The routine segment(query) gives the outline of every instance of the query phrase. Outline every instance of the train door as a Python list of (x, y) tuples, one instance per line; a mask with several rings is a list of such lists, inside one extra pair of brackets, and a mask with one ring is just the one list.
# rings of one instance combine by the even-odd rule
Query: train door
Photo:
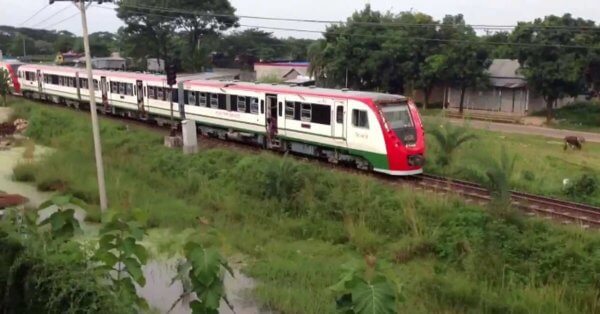
[(102, 76), (101, 79), (100, 83), (100, 87), (102, 98), (102, 103), (104, 107), (104, 111), (107, 112), (108, 112), (108, 90), (107, 81), (105, 76)]
[(274, 139), (277, 134), (277, 127), (278, 129), (277, 122), (278, 113), (277, 106), (277, 95), (267, 94), (266, 97), (266, 124), (267, 136), (269, 140)]
[(137, 80), (136, 82), (137, 96), (138, 112), (143, 113), (145, 112), (144, 103), (144, 90), (143, 83), (141, 80)]
[(346, 136), (346, 127), (347, 122), (346, 115), (347, 110), (346, 109), (346, 101), (335, 101), (333, 110), (334, 112), (333, 116), (332, 131), (332, 136), (337, 140), (345, 140)]
[(77, 97), (80, 101), (81, 99), (81, 89), (79, 76), (79, 72), (76, 72), (75, 83), (77, 90)]
[(37, 70), (36, 74), (38, 86), (38, 92), (41, 94), (43, 92), (42, 88), (42, 83), (43, 79), (42, 78), (41, 71), (39, 70)]

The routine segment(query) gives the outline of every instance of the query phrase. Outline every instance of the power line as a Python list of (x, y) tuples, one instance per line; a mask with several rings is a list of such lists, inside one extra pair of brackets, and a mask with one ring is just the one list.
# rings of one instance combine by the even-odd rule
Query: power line
[(32, 26), (32, 28), (35, 28), (56, 17), (60, 15), (62, 14), (60, 13), (66, 12), (66, 10), (62, 10), (64, 11), (61, 11), (53, 13), (49, 16), (43, 20), (39, 22)]
[[(452, 39), (428, 38), (420, 37), (403, 37), (404, 39), (411, 40), (415, 40), (433, 42), (460, 43), (469, 44), (494, 45), (498, 46), (502, 45), (520, 47), (545, 48), (562, 48), (585, 49), (597, 49), (594, 47), (579, 45), (551, 44), (523, 43), (498, 42)], [(375, 35), (357, 34), (348, 34), (339, 32), (311, 30), (295, 28), (272, 27), (257, 25), (245, 25), (241, 24), (242, 27), (260, 29), (273, 30), (288, 31), (306, 33), (323, 34), (321, 35), (330, 34), (350, 37), (387, 38), (396, 38), (396, 36)], [(132, 11), (139, 14), (144, 14), (152, 16), (168, 17), (168, 15), (156, 13), (152, 13), (135, 10)]]
[(42, 8), (37, 11), (31, 16), (20, 24), (19, 25), (19, 26), (23, 26), (26, 23), (32, 19), (44, 10), (50, 6), (50, 4), (46, 4), (46, 5), (42, 7)]
[[(469, 27), (473, 29), (492, 30), (509, 30), (517, 27), (519, 25), (504, 25), (482, 24), (450, 24), (428, 23), (424, 24), (414, 23), (384, 22), (371, 22), (353, 21), (349, 22), (330, 20), (305, 19), (291, 18), (266, 17), (262, 16), (239, 15), (210, 13), (186, 10), (181, 10), (164, 7), (134, 5), (121, 2), (120, 6), (152, 11), (159, 11), (171, 13), (210, 17), (218, 17), (239, 18), (274, 21), (295, 22), (309, 23), (330, 24), (338, 24), (340, 25), (347, 24), (381, 26), (416, 27), (439, 27), (443, 26), (462, 27)], [(600, 31), (600, 28), (593, 26), (575, 26), (529, 25), (530, 28), (537, 29), (575, 30), (580, 31), (588, 30), (589, 31)]]
[(74, 17), (80, 14), (77, 12), (72, 15), (65, 18), (64, 19), (57, 22), (46, 27), (45, 28), (49, 29), (66, 21), (73, 18)]

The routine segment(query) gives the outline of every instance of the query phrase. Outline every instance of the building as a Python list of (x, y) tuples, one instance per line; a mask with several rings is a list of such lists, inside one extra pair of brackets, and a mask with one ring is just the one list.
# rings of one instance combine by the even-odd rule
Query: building
[[(463, 108), (467, 110), (479, 110), (493, 112), (509, 113), (516, 115), (524, 115), (546, 109), (546, 103), (542, 96), (537, 95), (530, 90), (524, 76), (519, 73), (520, 66), (518, 60), (502, 59), (494, 59), (488, 70), (489, 78), (489, 87), (480, 90), (474, 89), (467, 89), (464, 96)], [(459, 88), (450, 88), (448, 91), (448, 106), (455, 109), (459, 108), (461, 92)], [(555, 107), (561, 107), (567, 104), (573, 100), (572, 98), (565, 98), (555, 103)]]
[(59, 52), (56, 57), (54, 62), (58, 65), (75, 65), (80, 58), (84, 57), (84, 54), (71, 51), (63, 53)]
[(309, 71), (309, 62), (256, 62), (254, 65), (254, 69), (256, 73), (256, 78), (258, 81), (266, 79), (277, 79), (283, 81), (295, 80), (295, 79), (304, 77), (312, 79), (308, 73)]
[[(126, 70), (126, 59), (121, 57), (120, 57), (119, 53), (112, 53), (111, 57), (92, 58), (92, 68), (96, 69), (109, 70)], [(81, 58), (76, 61), (76, 66), (85, 67), (85, 57)]]
[(165, 70), (165, 59), (149, 58), (147, 60), (147, 70), (150, 72), (164, 72)]

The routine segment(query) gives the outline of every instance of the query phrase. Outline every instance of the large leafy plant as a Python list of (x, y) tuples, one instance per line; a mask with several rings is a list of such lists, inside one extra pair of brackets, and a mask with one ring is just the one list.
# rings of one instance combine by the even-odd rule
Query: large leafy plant
[(184, 249), (185, 259), (180, 261), (177, 266), (177, 274), (173, 279), (173, 283), (178, 280), (183, 284), (183, 293), (175, 302), (172, 306), (170, 311), (181, 301), (192, 298), (193, 293), (197, 297), (189, 304), (193, 314), (210, 313), (218, 314), (221, 298), (233, 311), (233, 308), (226, 297), (223, 282), (223, 268), (233, 276), (233, 272), (223, 257), (214, 249), (208, 249), (198, 243), (190, 241), (186, 244)]
[(56, 206), (56, 211), (40, 222), (40, 226), (50, 225), (51, 235), (53, 239), (61, 239), (66, 240), (81, 232), (81, 227), (79, 222), (75, 216), (75, 210), (72, 205), (84, 208), (86, 203), (70, 195), (60, 195), (51, 198), (51, 199), (41, 204), (38, 209), (41, 210), (46, 209), (52, 206)]
[(384, 275), (376, 269), (374, 256), (367, 256), (366, 268), (352, 264), (347, 264), (343, 266), (344, 272), (339, 282), (330, 288), (336, 296), (336, 307), (339, 313), (348, 314), (391, 314), (397, 312), (397, 306), (398, 296), (397, 289), (393, 283)]
[(145, 285), (145, 278), (143, 274), (142, 267), (147, 263), (147, 251), (139, 242), (143, 239), (145, 232), (137, 221), (127, 221), (124, 217), (115, 214), (108, 221), (100, 231), (100, 235), (99, 246), (93, 258), (98, 262), (97, 270), (106, 272), (111, 283), (121, 292), (130, 298), (136, 301), (137, 306), (144, 308), (148, 307), (145, 301), (137, 296), (134, 282), (141, 286)]

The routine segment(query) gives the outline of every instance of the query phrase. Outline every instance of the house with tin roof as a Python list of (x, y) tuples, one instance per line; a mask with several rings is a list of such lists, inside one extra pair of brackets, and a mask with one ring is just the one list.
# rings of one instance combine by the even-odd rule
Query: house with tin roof
[[(537, 95), (531, 91), (524, 76), (519, 72), (520, 66), (518, 60), (504, 59), (494, 59), (488, 70), (489, 80), (489, 87), (482, 89), (469, 89), (465, 92), (464, 101), (464, 109), (469, 110), (479, 110), (493, 112), (508, 113), (516, 115), (524, 115), (545, 109), (546, 105), (545, 101), (541, 95)], [(447, 97), (448, 107), (458, 109), (460, 102), (460, 88), (449, 88)], [(555, 103), (555, 107), (561, 107), (567, 104), (573, 100), (572, 98), (565, 98)]]

